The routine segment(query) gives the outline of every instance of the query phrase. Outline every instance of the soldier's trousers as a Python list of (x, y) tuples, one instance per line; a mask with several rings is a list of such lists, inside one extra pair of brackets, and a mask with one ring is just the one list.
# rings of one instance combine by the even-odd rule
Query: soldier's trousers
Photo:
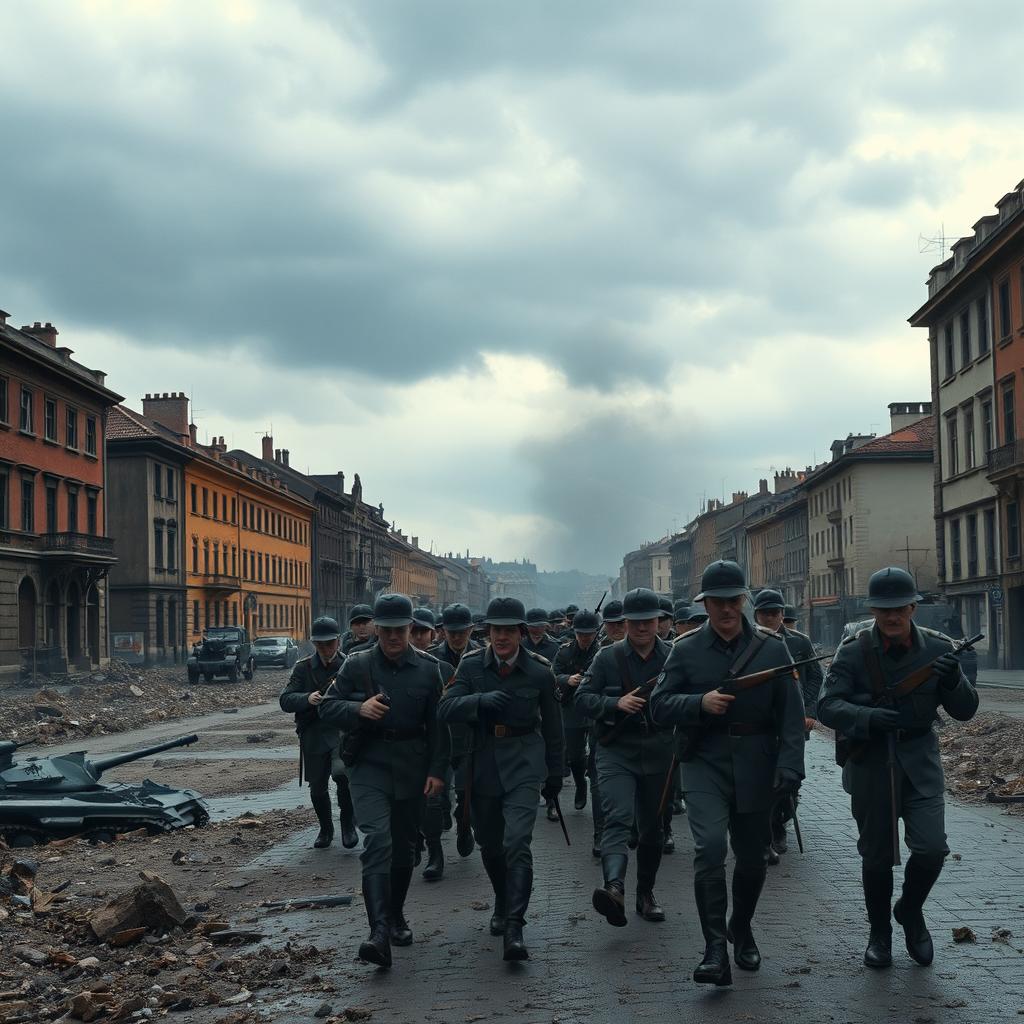
[(331, 810), (329, 790), (329, 783), (333, 777), (336, 786), (339, 808), (344, 811), (350, 808), (349, 782), (347, 776), (343, 774), (339, 775), (335, 773), (335, 755), (331, 750), (313, 754), (303, 748), (302, 753), (304, 777), (309, 786), (311, 803), (318, 816), (322, 815), (329, 820), (331, 816)]
[[(888, 768), (885, 757), (873, 751), (861, 763), (848, 766), (851, 786), (851, 809), (859, 830), (858, 848), (864, 867), (869, 870), (889, 869), (893, 861), (893, 850), (889, 795), (890, 789)], [(923, 796), (896, 762), (898, 815), (903, 819), (906, 845), (915, 854), (940, 861), (949, 853), (944, 821), (944, 798), (941, 792), (933, 796)]]
[(663, 826), (658, 812), (664, 781), (664, 774), (643, 774), (639, 764), (631, 765), (623, 758), (614, 756), (599, 748), (596, 760), (600, 799), (604, 817), (601, 838), (601, 857), (612, 855), (627, 855), (629, 837), (635, 819), (641, 845), (661, 848), (663, 841)]
[(441, 838), (443, 831), (443, 823), (445, 808), (451, 813), (451, 806), (449, 792), (451, 786), (452, 774), (451, 768), (447, 768), (444, 778), (445, 786), (441, 793), (432, 797), (426, 797), (422, 802), (422, 821), (421, 830), (425, 840), (436, 840)]
[(604, 825), (604, 811), (600, 791), (597, 767), (597, 746), (595, 734), (591, 731), (587, 767), (587, 773), (590, 783), (590, 796), (595, 836), (600, 834)]
[(471, 796), (471, 815), (474, 834), (484, 859), (497, 859), (504, 853), (506, 869), (532, 869), (532, 838), (537, 812), (539, 786), (536, 782), (522, 784), (498, 796), (481, 795), (474, 790)]
[(734, 800), (722, 792), (706, 792), (689, 790), (686, 794), (687, 817), (694, 842), (694, 882), (725, 880), (725, 866), (730, 838), (736, 861), (736, 871), (748, 875), (758, 874), (766, 868), (770, 838), (769, 808), (749, 813), (737, 813)]
[(353, 783), (351, 789), (360, 829), (364, 832), (364, 847), (360, 856), (363, 877), (412, 869), (418, 837), (422, 797), (400, 800), (377, 788)]

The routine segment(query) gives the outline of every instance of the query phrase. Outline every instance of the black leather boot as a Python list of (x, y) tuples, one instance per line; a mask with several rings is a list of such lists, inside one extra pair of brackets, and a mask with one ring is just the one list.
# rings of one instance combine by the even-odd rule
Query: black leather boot
[(550, 799), (546, 801), (546, 816), (548, 821), (557, 823), (559, 819), (554, 800)]
[(313, 844), (314, 849), (323, 849), (329, 847), (333, 841), (334, 833), (329, 796), (325, 794), (319, 794), (315, 796), (311, 795), (312, 804), (320, 826), (319, 832)]
[(665, 913), (657, 901), (653, 891), (659, 866), (661, 861), (662, 851), (660, 847), (640, 844), (637, 851), (637, 867), (636, 912), (645, 920), (651, 922), (660, 922), (665, 920)]
[(672, 854), (675, 850), (675, 842), (672, 827), (671, 814), (670, 812), (665, 815), (663, 822), (663, 841), (662, 852), (665, 854)]
[(569, 765), (575, 786), (574, 807), (577, 810), (583, 810), (586, 806), (588, 794), (588, 785), (585, 767), (585, 763), (581, 761), (579, 762), (573, 762)]
[(423, 878), (427, 881), (436, 881), (443, 878), (445, 862), (441, 840), (437, 838), (428, 838), (426, 842), (427, 847), (428, 861), (423, 871)]
[(694, 881), (696, 903), (706, 946), (702, 961), (694, 971), (693, 978), (697, 984), (732, 985), (731, 967), (728, 954), (726, 930), (727, 890), (725, 878), (700, 881)]
[(362, 882), (363, 896), (370, 928), (369, 938), (359, 946), (358, 957), (364, 961), (389, 969), (392, 964), (389, 924), (389, 912), (391, 900), (391, 880), (389, 875), (375, 874), (364, 877)]
[(906, 948), (912, 959), (922, 966), (929, 966), (935, 957), (933, 943), (923, 916), (923, 905), (931, 889), (941, 873), (943, 865), (943, 858), (928, 857), (915, 853), (908, 860), (905, 871), (902, 895), (893, 908), (893, 916), (904, 928)]
[(602, 829), (596, 826), (595, 826), (593, 838), (592, 852), (592, 856), (596, 858), (601, 858), (601, 849)]
[(341, 839), (343, 847), (347, 849), (355, 848), (359, 842), (359, 837), (356, 828), (355, 814), (348, 781), (346, 779), (338, 782), (337, 787), (339, 810), (339, 820), (341, 831)]
[(390, 940), (393, 945), (402, 947), (411, 945), (413, 941), (413, 934), (404, 916), (404, 904), (410, 884), (413, 870), (412, 865), (398, 869), (393, 863), (391, 871), (391, 877), (389, 927)]
[(494, 936), (504, 935), (506, 921), (507, 907), (506, 864), (504, 854), (500, 854), (496, 856), (481, 856), (494, 893), (494, 902), (493, 911), (489, 925), (490, 934)]
[(733, 908), (728, 927), (727, 936), (734, 946), (733, 955), (737, 967), (749, 971), (757, 971), (761, 964), (761, 956), (751, 931), (751, 923), (765, 879), (766, 869), (756, 873), (748, 873), (735, 870), (732, 881)]
[(457, 833), (456, 838), (456, 848), (460, 856), (464, 858), (468, 857), (474, 852), (475, 842), (469, 818), (465, 811), (465, 791), (460, 789), (457, 793), (457, 803), (455, 820)]
[(533, 873), (531, 869), (517, 868), (506, 871), (507, 903), (507, 915), (505, 925), (503, 947), (503, 960), (508, 961), (523, 961), (529, 959), (529, 953), (523, 938), (523, 928), (525, 924), (525, 915), (532, 891)]
[(890, 867), (872, 871), (862, 866), (862, 882), (870, 930), (868, 943), (864, 956), (865, 966), (877, 969), (889, 968), (892, 964), (891, 943), (892, 936), (891, 915), (891, 900), (893, 888), (893, 875)]
[(609, 924), (618, 927), (626, 926), (627, 920), (624, 907), (624, 880), (628, 861), (625, 855), (616, 854), (602, 857), (602, 866), (604, 881), (603, 887), (594, 890), (592, 898), (594, 909), (605, 917)]

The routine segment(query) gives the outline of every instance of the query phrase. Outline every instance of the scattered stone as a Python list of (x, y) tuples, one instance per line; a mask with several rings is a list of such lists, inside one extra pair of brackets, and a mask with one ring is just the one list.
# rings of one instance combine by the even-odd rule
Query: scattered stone
[(262, 932), (256, 930), (241, 928), (228, 928), (223, 930), (213, 932), (209, 934), (210, 941), (216, 944), (222, 944), (234, 942), (253, 942), (262, 940), (265, 936)]
[(13, 952), (18, 959), (31, 966), (40, 967), (46, 964), (48, 960), (48, 955), (44, 952), (31, 946), (23, 945), (18, 945), (14, 947)]
[(237, 1005), (245, 1002), (252, 998), (252, 994), (248, 989), (242, 988), (239, 992), (234, 995), (221, 1000), (221, 1005)]
[(953, 940), (957, 943), (975, 943), (977, 939), (976, 933), (969, 927), (965, 926), (961, 926), (952, 929)]
[(87, 991), (74, 996), (71, 1000), (69, 1006), (69, 1015), (74, 1019), (89, 1022), (95, 1020), (101, 1013), (105, 1012), (106, 1007), (95, 1000), (92, 992)]
[(134, 684), (129, 684), (128, 690), (133, 697), (139, 698), (143, 697), (146, 693), (141, 688)]
[(100, 960), (94, 956), (86, 957), (78, 961), (77, 966), (84, 970), (89, 970), (97, 968), (100, 966)]
[(340, 1016), (343, 1020), (351, 1022), (366, 1020), (372, 1017), (373, 1011), (365, 1007), (348, 1007), (343, 1009)]
[(127, 929), (118, 931), (108, 936), (106, 940), (111, 947), (120, 947), (132, 944), (138, 941), (145, 933), (147, 929), (143, 926)]
[(105, 941), (116, 933), (142, 926), (144, 930), (168, 930), (172, 927), (182, 925), (188, 917), (170, 886), (159, 875), (144, 871), (140, 873), (142, 884), (110, 901), (103, 907), (93, 912), (89, 919), (90, 928), (100, 941)]
[(1009, 940), (1012, 936), (1011, 930), (1006, 928), (993, 928), (991, 935), (991, 941), (1003, 943), (1009, 945)]
[(333, 1012), (333, 1008), (330, 1003), (324, 1002), (317, 1009), (314, 1013), (314, 1017), (319, 1018), (324, 1018), (330, 1016)]
[(107, 867), (115, 866), (117, 862), (115, 856), (109, 854), (99, 858), (96, 862), (98, 866)]
[(35, 714), (38, 719), (51, 718), (64, 718), (64, 709), (56, 705), (36, 704), (33, 709)]
[(262, 743), (274, 737), (274, 732), (270, 731), (265, 731), (260, 733), (248, 734), (245, 738), (246, 742), (252, 744)]

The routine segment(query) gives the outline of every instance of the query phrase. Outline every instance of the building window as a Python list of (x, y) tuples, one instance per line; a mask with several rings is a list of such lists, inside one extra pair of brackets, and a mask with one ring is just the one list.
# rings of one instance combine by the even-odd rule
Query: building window
[(996, 559), (996, 516), (995, 511), (990, 509), (984, 512), (986, 575), (993, 575), (997, 572)]
[(78, 518), (78, 491), (74, 488), (68, 489), (68, 501), (67, 505), (68, 519), (67, 528), (69, 532), (78, 532), (79, 523)]
[(233, 601), (231, 606), (232, 608), (232, 625), (237, 626), (238, 624), (238, 606), (237, 601)]
[(44, 439), (55, 442), (57, 441), (57, 410), (56, 401), (48, 398), (44, 398)]
[(205, 628), (208, 630), (211, 624), (211, 614), (210, 601), (205, 599), (204, 604), (204, 616)]
[(976, 463), (975, 456), (975, 437), (974, 414), (973, 407), (968, 406), (963, 408), (964, 432), (964, 442), (965, 464), (966, 469), (973, 469)]
[(174, 647), (177, 639), (177, 613), (176, 600), (172, 598), (168, 602), (167, 627), (167, 643), (169, 647)]
[(198, 544), (197, 538), (193, 537), (192, 540), (192, 572), (198, 575), (199, 569)]
[(972, 350), (970, 332), (970, 314), (967, 308), (960, 314), (960, 331), (961, 353), (962, 365), (967, 366), (971, 361), (972, 356), (971, 353)]
[(33, 433), (33, 395), (31, 390), (22, 386), (21, 393), (21, 401), (19, 427), (21, 431), (29, 434)]
[(237, 550), (236, 546), (232, 545), (231, 550), (231, 569), (230, 576), (237, 576)]
[(1003, 415), (1004, 443), (1009, 444), (1015, 440), (1015, 405), (1014, 386), (1012, 380), (1008, 384), (1004, 385), (1002, 393)]
[(216, 520), (217, 516), (217, 509), (218, 505), (217, 496), (217, 492), (211, 489), (211, 499), (212, 509), (211, 514), (212, 518)]
[(155, 617), (155, 630), (156, 644), (157, 648), (163, 648), (164, 644), (164, 598), (159, 596), (156, 600)]
[(9, 424), (9, 380), (5, 377), (0, 377), (0, 423)]
[(222, 494), (221, 498), (222, 504), (222, 520), (226, 522), (228, 521), (228, 511), (227, 496)]
[(959, 459), (958, 430), (956, 414), (955, 413), (947, 418), (947, 441), (948, 471), (947, 476), (956, 476), (959, 472)]
[(57, 485), (55, 483), (46, 485), (46, 533), (57, 533)]
[(972, 578), (978, 576), (978, 527), (977, 514), (973, 513), (966, 516), (967, 526), (967, 575)]
[(219, 542), (215, 541), (213, 545), (213, 559), (214, 575), (220, 575), (220, 547)]
[(234, 497), (232, 497), (231, 502), (231, 523), (237, 525), (237, 499)]
[(1020, 536), (1019, 507), (1017, 502), (1009, 502), (1007, 506), (1007, 532), (1006, 541), (1008, 558), (1015, 559), (1020, 557)]
[(158, 465), (154, 465), (154, 495), (158, 498), (162, 498), (162, 488), (163, 482), (162, 467)]
[(78, 415), (77, 410), (69, 406), (66, 410), (66, 447), (74, 450), (78, 450)]
[(208, 540), (204, 539), (203, 544), (203, 570), (204, 574), (209, 575), (210, 571), (210, 548)]
[(958, 518), (950, 521), (950, 550), (952, 574), (952, 579), (956, 580), (960, 579), (962, 573), (961, 556), (961, 528), (960, 521)]
[(952, 321), (945, 323), (944, 330), (945, 375), (946, 378), (952, 377), (955, 373), (954, 350), (954, 334)]
[(981, 403), (982, 423), (982, 442), (986, 465), (988, 459), (988, 455), (993, 446), (993, 430), (992, 401), (986, 400)]
[(193, 482), (190, 486), (190, 494), (191, 512), (196, 515), (197, 511), (197, 485)]
[(213, 601), (214, 609), (214, 623), (215, 627), (219, 627), (221, 624), (221, 601)]
[(162, 570), (164, 567), (164, 532), (162, 524), (154, 524), (154, 545), (155, 567)]
[(202, 512), (203, 516), (208, 516), (209, 512), (208, 499), (208, 490), (205, 486), (202, 490)]
[(258, 561), (258, 581), (263, 583), (264, 577), (264, 557), (262, 551), (257, 555)]
[(174, 471), (171, 467), (167, 467), (165, 471), (166, 477), (165, 495), (167, 500), (171, 501), (175, 501), (175, 475)]
[(34, 483), (31, 478), (23, 476), (21, 482), (21, 529), (25, 532), (34, 532)]
[(168, 525), (167, 530), (167, 541), (166, 566), (169, 571), (176, 571), (176, 528)]
[(200, 621), (199, 600), (193, 600), (193, 632), (198, 634), (200, 627)]
[(98, 536), (98, 495), (94, 492), (87, 493), (87, 533), (91, 536)]
[(96, 417), (86, 416), (86, 454), (94, 456), (97, 454), (97, 424)]
[(5, 471), (0, 470), (0, 528), (7, 529), (9, 521), (9, 474)]
[(1006, 340), (1010, 337), (1012, 332), (1010, 302), (1010, 285), (1008, 277), (998, 285), (998, 304), (1000, 341)]
[(977, 305), (979, 354), (985, 354), (989, 349), (989, 338), (987, 308), (987, 298), (983, 296), (977, 300)]

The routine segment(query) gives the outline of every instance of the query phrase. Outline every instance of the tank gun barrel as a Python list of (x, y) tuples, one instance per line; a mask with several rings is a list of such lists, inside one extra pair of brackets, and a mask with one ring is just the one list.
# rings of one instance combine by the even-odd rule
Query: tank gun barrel
[(198, 741), (198, 737), (195, 733), (128, 753), (115, 755), (104, 758), (90, 759), (90, 764), (94, 771), (98, 774), (115, 767), (151, 756), (164, 751), (189, 745)]

